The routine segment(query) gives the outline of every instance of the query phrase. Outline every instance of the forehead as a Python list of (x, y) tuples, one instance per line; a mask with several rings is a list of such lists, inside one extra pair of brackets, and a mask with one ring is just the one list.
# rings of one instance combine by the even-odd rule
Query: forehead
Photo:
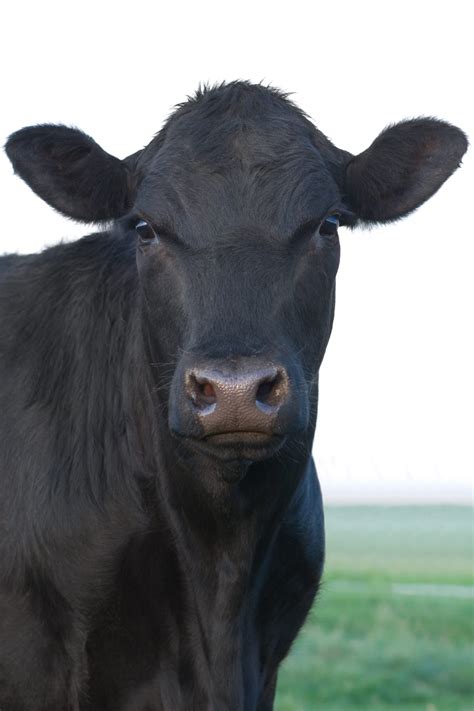
[(140, 160), (140, 178), (136, 208), (149, 217), (165, 223), (182, 235), (192, 234), (192, 240), (213, 233), (215, 237), (238, 228), (253, 227), (276, 235), (287, 233), (307, 220), (322, 217), (330, 210), (336, 208), (341, 198), (332, 167), (335, 161), (337, 149), (309, 122), (299, 110), (279, 95), (263, 87), (250, 87), (246, 85), (211, 91), (184, 105), (173, 115), (160, 133), (145, 150)]

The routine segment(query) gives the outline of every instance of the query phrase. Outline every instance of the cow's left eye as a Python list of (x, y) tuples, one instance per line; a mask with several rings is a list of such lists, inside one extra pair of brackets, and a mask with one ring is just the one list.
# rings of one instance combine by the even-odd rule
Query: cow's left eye
[(149, 223), (143, 220), (139, 220), (135, 225), (135, 229), (142, 243), (147, 244), (156, 241), (157, 237), (155, 232)]
[(331, 236), (336, 234), (339, 226), (340, 220), (339, 215), (330, 215), (322, 222), (319, 230), (319, 234), (323, 236)]

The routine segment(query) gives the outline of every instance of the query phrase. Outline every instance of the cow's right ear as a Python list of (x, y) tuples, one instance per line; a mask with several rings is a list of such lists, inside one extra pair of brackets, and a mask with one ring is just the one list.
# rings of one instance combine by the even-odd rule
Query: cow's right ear
[(60, 125), (39, 125), (22, 129), (11, 135), (6, 144), (5, 149), (15, 171), (37, 195), (62, 214), (78, 221), (89, 222), (108, 221), (125, 215), (133, 203), (132, 176), (127, 163), (107, 153), (91, 138), (79, 130)]

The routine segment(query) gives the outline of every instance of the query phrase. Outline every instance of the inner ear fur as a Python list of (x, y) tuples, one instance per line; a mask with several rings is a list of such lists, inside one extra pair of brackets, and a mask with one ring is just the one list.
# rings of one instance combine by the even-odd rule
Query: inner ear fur
[(417, 118), (389, 126), (375, 140), (367, 150), (351, 158), (347, 165), (344, 186), (346, 196), (354, 211), (363, 222), (388, 222), (405, 216), (418, 207), (435, 193), (457, 168), (468, 146), (468, 142), (464, 133), (456, 127), (434, 118)]
[(67, 126), (47, 124), (24, 128), (11, 135), (6, 144), (5, 149), (15, 171), (39, 197), (65, 216), (84, 222), (100, 222), (118, 218), (128, 211), (133, 201), (132, 175), (128, 164), (104, 151), (93, 139), (81, 131)]

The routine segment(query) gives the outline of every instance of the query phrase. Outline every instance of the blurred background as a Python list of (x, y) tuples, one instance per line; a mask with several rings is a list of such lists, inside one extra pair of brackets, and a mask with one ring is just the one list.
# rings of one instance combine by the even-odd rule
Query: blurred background
[[(473, 541), (472, 512), (474, 364), (473, 309), (474, 239), (469, 217), (474, 174), (472, 148), (462, 167), (424, 207), (402, 222), (368, 231), (341, 232), (342, 249), (335, 326), (321, 374), (320, 410), (314, 452), (326, 501), (328, 546), (325, 586), (304, 631), (282, 669), (276, 707), (278, 711), (326, 709), (473, 709)], [(194, 92), (199, 83), (243, 78), (272, 84), (293, 94), (293, 99), (338, 146), (354, 153), (364, 150), (388, 123), (424, 114), (447, 119), (474, 136), (474, 118), (471, 93), (473, 57), (469, 8), (465, 2), (339, 2), (281, 2), (197, 3), (53, 2), (4, 3), (1, 10), (1, 140), (23, 125), (55, 121), (82, 128), (111, 153), (123, 158), (148, 143), (175, 104)], [(64, 239), (76, 239), (88, 230), (53, 213), (13, 175), (5, 155), (0, 156), (0, 184), (3, 206), (0, 252), (33, 252)]]

